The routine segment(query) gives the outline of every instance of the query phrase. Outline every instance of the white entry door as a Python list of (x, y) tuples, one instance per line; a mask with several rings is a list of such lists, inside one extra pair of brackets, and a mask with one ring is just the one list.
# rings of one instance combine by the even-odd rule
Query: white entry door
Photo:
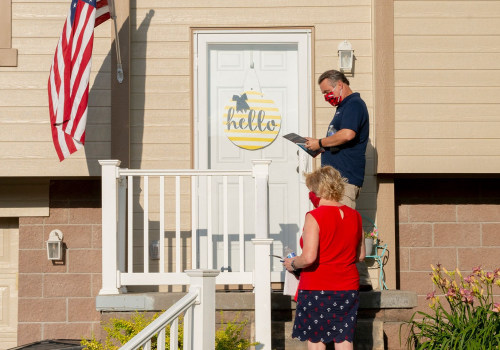
[[(195, 160), (197, 169), (250, 170), (254, 159), (271, 159), (269, 186), (269, 222), (270, 236), (274, 241), (271, 249), (273, 254), (281, 255), (287, 250), (298, 251), (298, 241), (305, 214), (309, 207), (307, 192), (302, 173), (310, 169), (311, 159), (295, 145), (281, 136), (293, 132), (304, 135), (310, 135), (311, 111), (310, 32), (305, 30), (278, 31), (196, 32), (195, 100)], [(224, 266), (223, 247), (222, 230), (220, 203), (212, 201), (212, 221), (214, 226), (212, 263), (207, 267), (238, 269), (239, 252), (238, 233), (238, 213), (229, 214), (229, 266)], [(250, 240), (255, 237), (253, 233), (254, 217), (245, 217), (245, 271), (251, 271), (253, 266), (253, 247)], [(253, 182), (247, 181), (244, 193), (245, 208), (252, 209), (254, 205)], [(284, 269), (278, 259), (272, 259), (273, 281), (282, 281)], [(229, 183), (229, 207), (231, 211), (231, 199), (237, 195), (237, 185), (235, 180)], [(211, 185), (218, 194), (222, 192), (221, 181), (217, 180)], [(243, 122), (239, 123), (231, 119), (233, 114), (245, 117)], [(247, 129), (252, 127), (261, 131), (257, 138)], [(259, 113), (253, 112), (252, 104), (259, 105)], [(200, 237), (201, 252), (205, 244), (202, 237)], [(201, 194), (200, 200), (201, 206), (206, 199)], [(200, 255), (200, 263), (205, 258)]]

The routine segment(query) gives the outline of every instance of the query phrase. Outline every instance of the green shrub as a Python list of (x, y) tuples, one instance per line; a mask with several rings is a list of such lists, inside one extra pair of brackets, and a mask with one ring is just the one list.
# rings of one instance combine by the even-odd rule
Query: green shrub
[[(215, 340), (215, 350), (245, 350), (252, 346), (258, 345), (258, 343), (252, 343), (246, 339), (242, 337), (242, 332), (244, 328), (248, 322), (246, 320), (242, 322), (234, 322), (237, 317), (232, 321), (230, 321), (226, 324), (222, 326), (222, 328), (216, 331)], [(222, 310), (221, 313), (221, 319), (223, 324), (224, 324)]]
[(432, 266), (432, 280), (437, 289), (448, 304), (448, 308), (443, 307), (440, 297), (434, 292), (428, 293), (427, 298), (430, 302), (430, 307), (434, 311), (432, 315), (421, 311), (414, 313), (408, 324), (409, 330), (407, 341), (407, 348), (424, 349), (500, 349), (500, 303), (495, 303), (493, 298), (495, 286), (500, 287), (500, 268), (488, 273), (479, 267), (474, 268), (471, 274), (464, 278), (459, 270), (448, 271), (438, 263), (437, 267)]
[[(82, 339), (81, 344), (87, 350), (116, 350), (130, 340), (149, 324), (159, 316), (158, 312), (148, 319), (144, 313), (136, 312), (129, 320), (113, 318), (103, 324), (103, 328), (107, 335), (104, 344), (98, 341), (94, 336), (90, 339)], [(215, 350), (245, 350), (252, 346), (259, 344), (253, 343), (242, 337), (242, 332), (248, 321), (238, 322), (235, 320), (225, 323), (222, 319), (222, 327), (216, 331), (215, 338)], [(183, 325), (182, 318), (180, 316), (178, 326), (178, 348), (182, 350), (183, 344)], [(165, 349), (170, 350), (170, 325), (167, 325), (166, 332)], [(152, 350), (157, 349), (157, 336), (152, 337)]]

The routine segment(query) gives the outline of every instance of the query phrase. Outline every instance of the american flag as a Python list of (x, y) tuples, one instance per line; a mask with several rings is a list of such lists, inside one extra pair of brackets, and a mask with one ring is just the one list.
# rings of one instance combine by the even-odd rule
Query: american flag
[(48, 83), (49, 108), (53, 142), (60, 161), (64, 159), (84, 146), (85, 138), (85, 129), (87, 117), (89, 84), (94, 33), (94, 28), (110, 18), (108, 0), (72, 0), (71, 7), (55, 52), (54, 59), (50, 72)]

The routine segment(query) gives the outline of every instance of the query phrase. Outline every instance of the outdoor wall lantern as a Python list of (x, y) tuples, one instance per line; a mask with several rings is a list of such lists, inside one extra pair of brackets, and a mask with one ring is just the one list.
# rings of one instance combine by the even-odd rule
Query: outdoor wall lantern
[(149, 247), (150, 258), (153, 260), (159, 260), (160, 258), (160, 241), (158, 240), (152, 240)]
[(353, 59), (354, 53), (353, 55), (354, 50), (352, 48), (351, 43), (346, 40), (343, 41), (343, 42), (338, 45), (339, 65), (339, 70), (343, 72), (352, 72), (353, 64)]
[(62, 244), (63, 234), (60, 230), (56, 229), (51, 231), (49, 235), (49, 239), (46, 241), (48, 258), (50, 260), (62, 260), (62, 252), (63, 254), (62, 248), (63, 248)]

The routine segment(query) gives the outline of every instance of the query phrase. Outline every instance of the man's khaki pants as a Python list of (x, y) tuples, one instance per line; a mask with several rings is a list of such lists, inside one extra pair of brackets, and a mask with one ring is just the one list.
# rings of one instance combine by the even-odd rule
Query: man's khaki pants
[[(356, 200), (359, 196), (361, 188), (357, 186), (351, 184), (345, 183), (344, 195), (340, 202), (341, 203), (354, 209), (355, 209), (356, 205)], [(358, 262), (356, 264), (360, 278), (360, 285), (370, 285), (371, 287), (371, 282), (367, 267), (365, 262)]]

